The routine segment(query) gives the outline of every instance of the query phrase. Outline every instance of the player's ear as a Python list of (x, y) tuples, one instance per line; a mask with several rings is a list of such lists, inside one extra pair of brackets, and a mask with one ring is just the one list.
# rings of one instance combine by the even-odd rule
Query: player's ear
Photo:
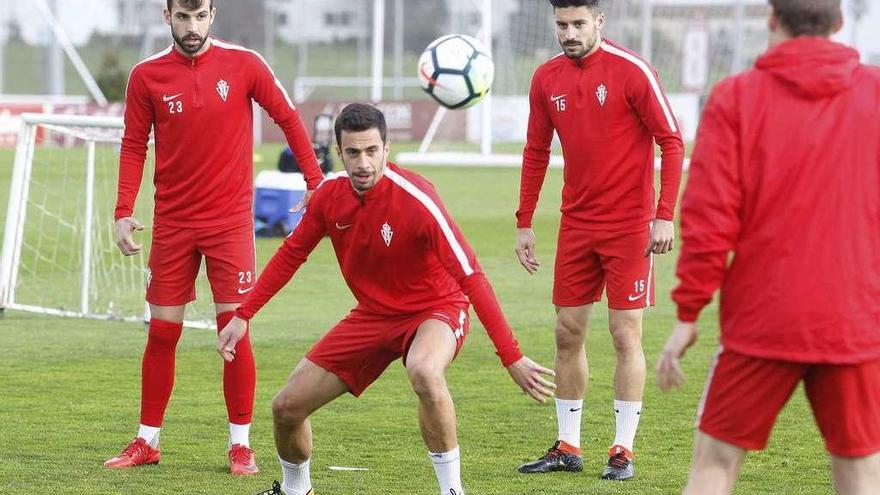
[(769, 32), (774, 33), (778, 30), (779, 26), (779, 22), (771, 6), (768, 17), (767, 24)]
[(604, 26), (605, 20), (605, 16), (604, 12), (599, 12), (596, 16), (596, 24), (597, 30), (601, 30)]
[(216, 7), (213, 7), (213, 5), (210, 12), (210, 16), (209, 25), (213, 25), (217, 11)]
[(171, 26), (171, 13), (167, 8), (163, 8), (163, 16), (166, 24), (170, 26)]
[(831, 33), (828, 34), (832, 35), (838, 33), (843, 27), (845, 21), (844, 21), (842, 13), (841, 14), (834, 23), (831, 29)]

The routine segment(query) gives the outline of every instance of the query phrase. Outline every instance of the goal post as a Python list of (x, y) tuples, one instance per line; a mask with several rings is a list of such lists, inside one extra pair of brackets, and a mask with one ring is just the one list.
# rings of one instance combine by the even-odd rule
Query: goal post
[[(149, 243), (149, 233), (138, 233), (144, 248), (139, 254), (128, 257), (121, 255), (115, 243), (113, 213), (116, 197), (118, 152), (124, 127), (123, 118), (71, 115), (24, 114), (18, 136), (10, 185), (0, 265), (0, 308), (67, 317), (144, 322), (149, 320), (148, 306), (144, 301), (144, 294), (149, 275), (146, 259)], [(213, 313), (209, 305), (200, 303), (189, 306), (186, 327), (213, 328)], [(147, 220), (152, 214), (152, 183), (146, 179), (142, 184), (135, 216)], [(151, 173), (153, 162), (151, 153), (144, 174)], [(204, 276), (200, 275), (199, 288), (205, 287)]]

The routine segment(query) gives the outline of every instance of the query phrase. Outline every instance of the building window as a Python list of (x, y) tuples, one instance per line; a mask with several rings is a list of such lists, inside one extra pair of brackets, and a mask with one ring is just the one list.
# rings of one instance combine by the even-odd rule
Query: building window
[(352, 24), (354, 19), (353, 13), (349, 11), (347, 12), (326, 12), (324, 15), (324, 21), (325, 25), (330, 26), (348, 26)]

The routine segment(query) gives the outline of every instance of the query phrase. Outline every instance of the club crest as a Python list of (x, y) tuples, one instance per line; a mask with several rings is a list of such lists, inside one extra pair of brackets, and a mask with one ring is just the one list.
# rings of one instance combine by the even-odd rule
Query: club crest
[(393, 232), (391, 227), (387, 222), (383, 224), (380, 232), (383, 239), (386, 245), (386, 246), (390, 246), (391, 240), (392, 242)]
[(600, 106), (604, 106), (604, 104), (607, 98), (607, 89), (604, 84), (600, 84), (597, 88), (596, 93), (597, 98), (600, 104)]
[(224, 102), (227, 100), (229, 88), (228, 84), (225, 80), (221, 79), (217, 82), (216, 89), (218, 93)]

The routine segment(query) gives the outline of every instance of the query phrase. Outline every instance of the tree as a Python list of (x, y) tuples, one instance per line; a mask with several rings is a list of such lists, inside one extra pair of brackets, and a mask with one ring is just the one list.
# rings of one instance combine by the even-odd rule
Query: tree
[(127, 80), (127, 74), (121, 65), (118, 57), (114, 51), (106, 51), (102, 60), (102, 64), (96, 79), (97, 84), (109, 102), (118, 102), (123, 101), (125, 95)]

